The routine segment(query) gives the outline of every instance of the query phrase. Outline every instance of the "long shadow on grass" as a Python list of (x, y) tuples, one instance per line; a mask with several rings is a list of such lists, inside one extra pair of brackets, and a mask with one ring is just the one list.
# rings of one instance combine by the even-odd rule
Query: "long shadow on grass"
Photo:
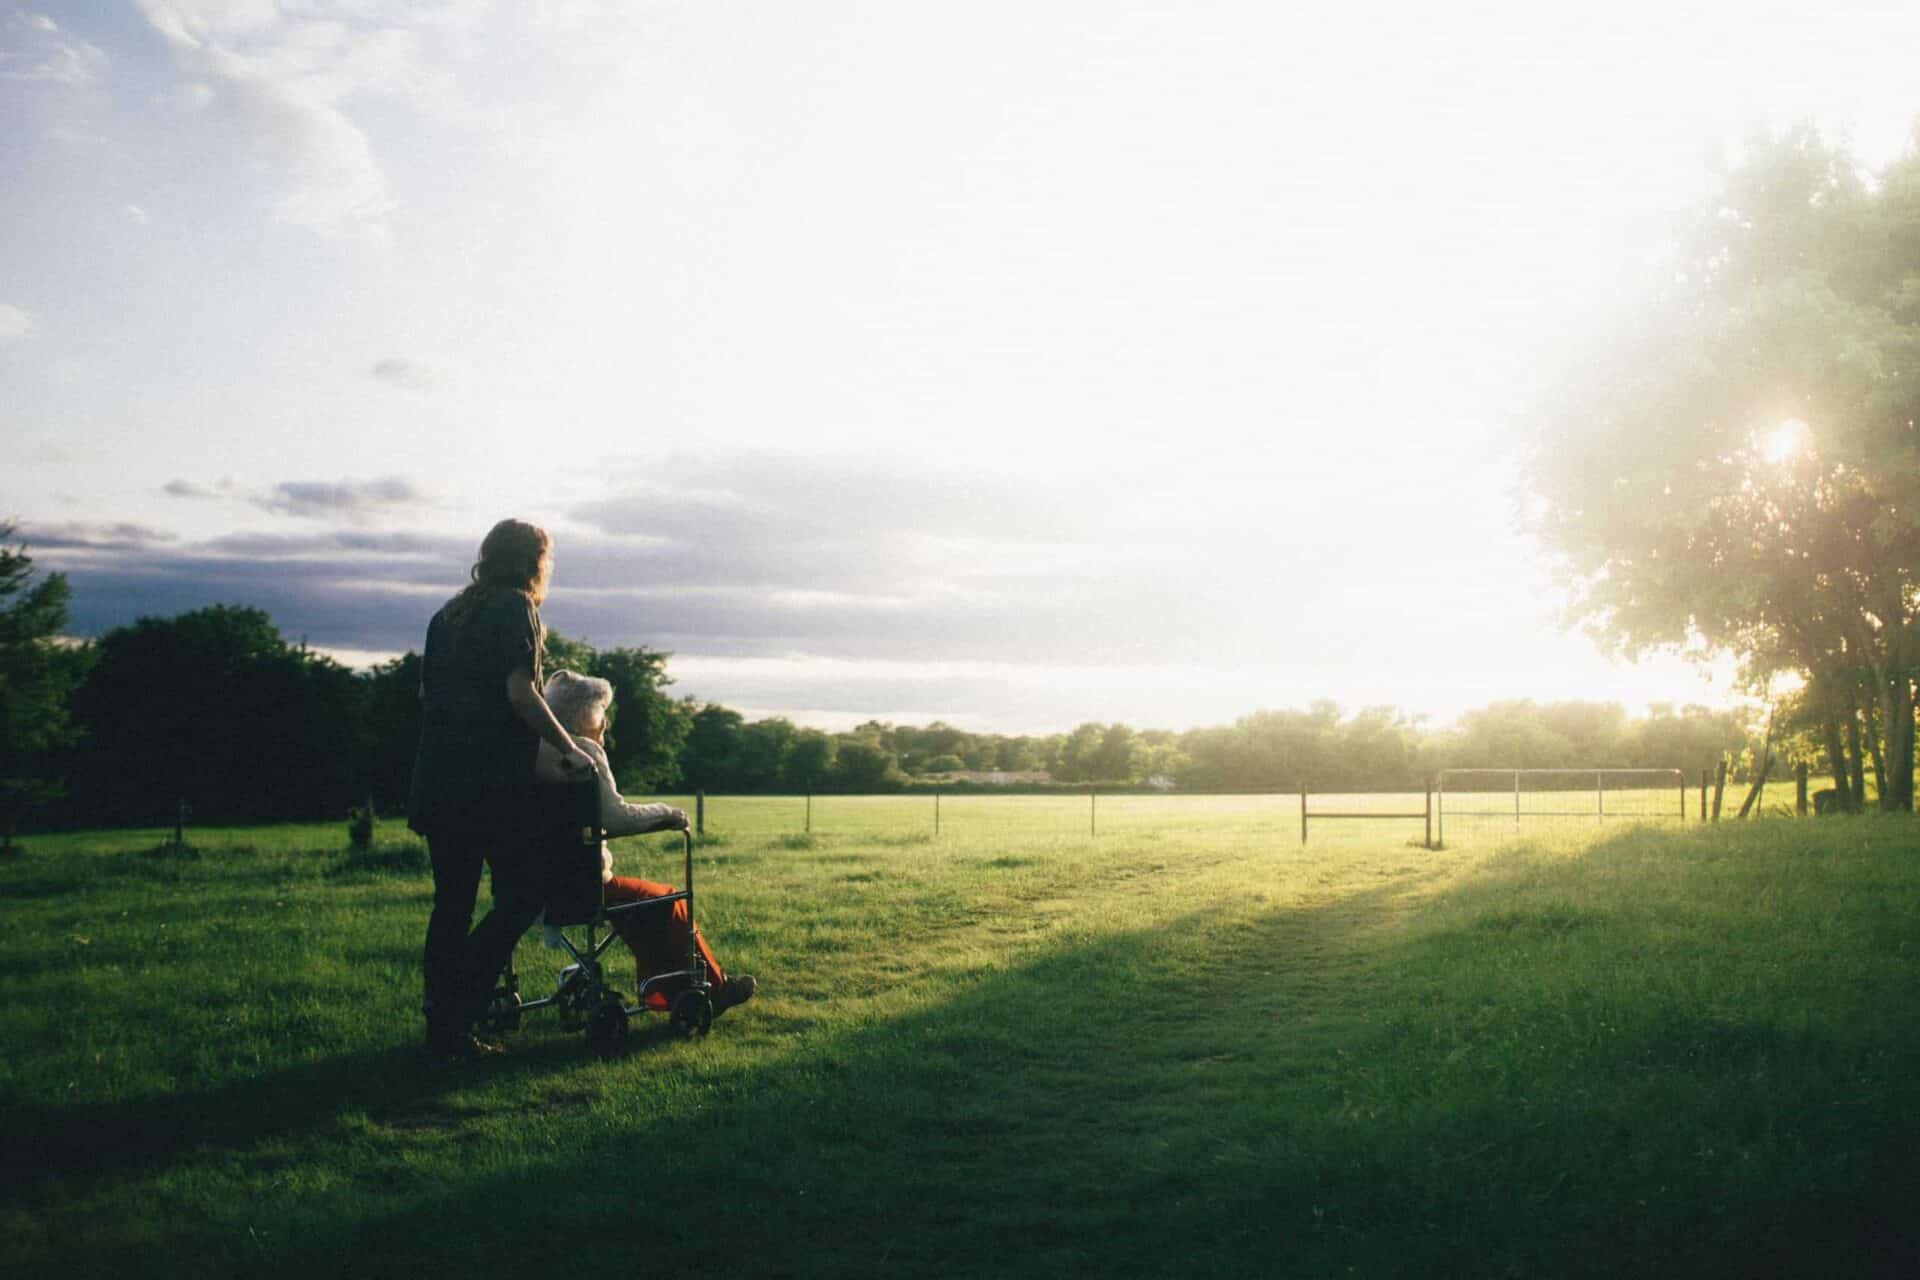
[(4, 1137), (0, 1137), (0, 1169), (6, 1185), (33, 1198), (39, 1185), (69, 1187), (71, 1179), (162, 1166), (188, 1152), (240, 1151), (329, 1129), (343, 1113), (361, 1111), (373, 1120), (413, 1126), (458, 1125), (463, 1114), (444, 1105), (445, 1096), (477, 1087), (508, 1072), (522, 1077), (574, 1070), (581, 1058), (578, 1043), (536, 1042), (510, 1059), (451, 1065), (434, 1062), (416, 1045), (343, 1054), (206, 1089), (114, 1103), (84, 1103), (71, 1106), (17, 1105), (9, 1109)]
[[(1309, 910), (1277, 911), (1222, 935), (1199, 912), (1144, 930), (1050, 951), (910, 1015), (821, 1037), (638, 1122), (571, 1126), (557, 1149), (368, 1217), (364, 1199), (309, 1203), (321, 1226), (297, 1227), (277, 1262), (316, 1272), (350, 1272), (377, 1258), (383, 1271), (603, 1266), (713, 1275), (1390, 1275), (1817, 1275), (1913, 1273), (1915, 1226), (1904, 1195), (1915, 1174), (1912, 1083), (1886, 1075), (1915, 1050), (1913, 984), (1883, 992), (1892, 1029), (1744, 1026), (1734, 1013), (1670, 1002), (1581, 998), (1556, 972), (1616, 973), (1621, 990), (1656, 978), (1606, 901), (1569, 914), (1551, 872), (1536, 870), (1501, 903), (1470, 884), (1443, 929), (1383, 927), (1401, 883)], [(622, 1087), (643, 1100), (658, 1075), (700, 1071), (699, 1048), (634, 1058)], [(114, 1266), (151, 1255), (108, 1248), (93, 1259)], [(751, 1005), (719, 1024), (716, 1037), (758, 1013)], [(204, 1243), (186, 1232), (174, 1244), (183, 1259)]]

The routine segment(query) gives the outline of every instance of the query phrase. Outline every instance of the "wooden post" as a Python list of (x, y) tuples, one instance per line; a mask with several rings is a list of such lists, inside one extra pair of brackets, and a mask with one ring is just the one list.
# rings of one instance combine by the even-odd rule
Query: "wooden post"
[(1756, 819), (1760, 816), (1763, 805), (1764, 787), (1770, 776), (1773, 761), (1770, 752), (1764, 756), (1760, 770), (1740, 808), (1738, 817), (1743, 820), (1752, 817)]
[(1796, 815), (1804, 818), (1808, 811), (1808, 765), (1802, 761), (1796, 764), (1795, 774), (1796, 780)]
[(1727, 762), (1723, 758), (1716, 767), (1712, 801), (1712, 821), (1716, 822), (1720, 821), (1726, 779), (1728, 770)]
[(1603, 778), (1600, 770), (1595, 771), (1597, 817), (1603, 821), (1605, 816)]
[(184, 829), (190, 810), (190, 806), (185, 798), (181, 797), (177, 801), (173, 843), (174, 848), (183, 849), (185, 844), (184, 837)]
[(1300, 784), (1301, 842), (1303, 846), (1307, 843), (1308, 831), (1308, 795), (1307, 786), (1304, 780)]
[(1090, 812), (1090, 837), (1097, 837), (1097, 787), (1093, 784), (1089, 784)]
[(1710, 770), (1702, 768), (1700, 778), (1700, 803), (1699, 810), (1700, 818), (1703, 824), (1708, 820), (1708, 798)]
[(695, 836), (704, 836), (704, 824), (705, 802), (704, 790), (696, 791)]
[(1429, 850), (1433, 850), (1433, 799), (1434, 785), (1433, 780), (1430, 776), (1425, 782), (1425, 847)]

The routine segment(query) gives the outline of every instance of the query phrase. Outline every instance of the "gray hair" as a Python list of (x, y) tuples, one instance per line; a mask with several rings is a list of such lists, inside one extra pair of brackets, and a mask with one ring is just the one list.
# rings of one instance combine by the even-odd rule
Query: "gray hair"
[(556, 719), (569, 733), (585, 731), (596, 719), (603, 718), (613, 699), (613, 688), (607, 680), (563, 669), (553, 673), (546, 683), (543, 696)]

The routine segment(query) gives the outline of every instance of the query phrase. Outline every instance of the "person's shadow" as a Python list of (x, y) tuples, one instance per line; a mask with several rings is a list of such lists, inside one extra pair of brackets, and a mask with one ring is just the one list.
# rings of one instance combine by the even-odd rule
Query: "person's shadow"
[[(415, 1129), (460, 1125), (473, 1114), (472, 1109), (448, 1104), (447, 1098), (501, 1077), (531, 1078), (572, 1072), (593, 1058), (582, 1037), (530, 1019), (530, 1026), (509, 1039), (509, 1052), (498, 1057), (452, 1062), (436, 1059), (414, 1043), (340, 1054), (209, 1087), (126, 1101), (20, 1105), (10, 1109), (0, 1136), (0, 1180), (12, 1194), (79, 1176), (93, 1177), (123, 1169), (160, 1167), (188, 1150), (242, 1150), (328, 1128), (343, 1114), (359, 1112), (375, 1123)], [(618, 1053), (641, 1053), (676, 1034), (662, 1018), (636, 1019)]]

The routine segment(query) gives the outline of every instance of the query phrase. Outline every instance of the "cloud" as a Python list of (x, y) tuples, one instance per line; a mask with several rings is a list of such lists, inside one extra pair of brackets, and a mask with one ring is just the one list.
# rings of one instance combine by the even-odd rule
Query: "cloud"
[(388, 357), (373, 364), (369, 372), (373, 378), (386, 384), (403, 390), (422, 391), (430, 389), (437, 380), (432, 370), (419, 363), (395, 357)]
[(428, 500), (411, 482), (401, 477), (395, 476), (364, 481), (314, 482), (282, 482), (265, 495), (255, 499), (256, 504), (273, 513), (303, 518), (338, 516), (357, 519), (392, 510), (425, 505)]
[(149, 24), (165, 38), (189, 80), (180, 100), (230, 128), (239, 139), (278, 169), (282, 189), (274, 207), (278, 220), (324, 232), (353, 232), (382, 237), (382, 220), (393, 206), (387, 179), (365, 131), (348, 114), (343, 102), (357, 94), (403, 93), (420, 78), (409, 33), (358, 19), (353, 5), (341, 9), (337, 19), (287, 14), (270, 5), (215, 3), (204, 0), (138, 0)]
[(134, 224), (143, 226), (150, 223), (150, 216), (142, 206), (134, 203), (128, 203), (124, 205), (123, 211), (128, 220)]
[(111, 64), (105, 51), (87, 41), (66, 35), (51, 17), (22, 11), (10, 15), (7, 23), (8, 47), (0, 50), (0, 80), (57, 85), (72, 88), (91, 84), (104, 77)]
[(32, 548), (50, 550), (89, 551), (139, 551), (176, 541), (177, 534), (128, 522), (106, 523), (70, 522), (44, 524), (36, 523), (22, 525), (16, 536)]
[(35, 330), (35, 324), (30, 314), (22, 308), (10, 304), (0, 303), (0, 342), (15, 340), (31, 336)]

